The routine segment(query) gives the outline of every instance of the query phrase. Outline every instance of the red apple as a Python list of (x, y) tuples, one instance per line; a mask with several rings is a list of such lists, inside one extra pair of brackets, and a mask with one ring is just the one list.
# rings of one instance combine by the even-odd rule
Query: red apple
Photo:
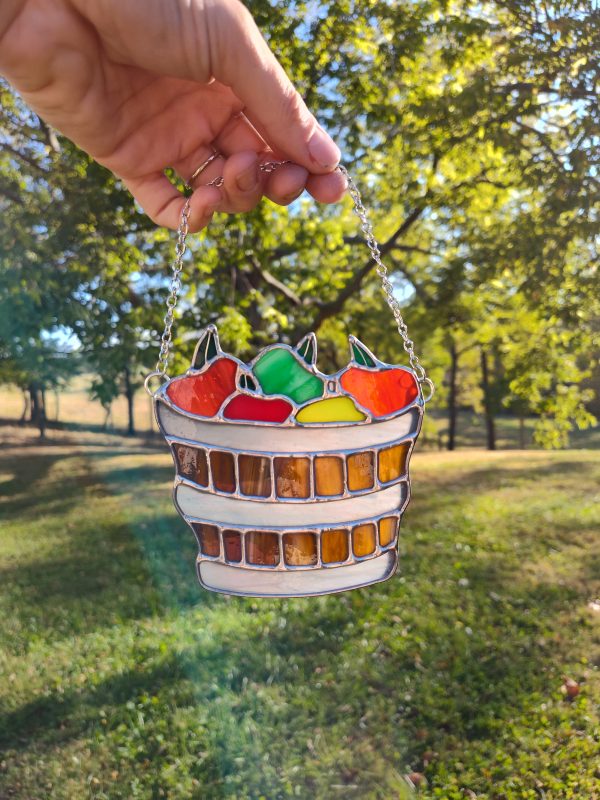
[(386, 416), (405, 407), (414, 401), (419, 396), (419, 388), (416, 380), (412, 373), (404, 369), (391, 367), (374, 371), (351, 365), (340, 377), (340, 383), (344, 390), (353, 396), (362, 406), (370, 411), (376, 417)]
[(269, 399), (247, 394), (238, 394), (230, 400), (224, 410), (224, 418), (232, 420), (238, 420), (272, 422), (282, 423), (288, 418), (293, 409), (292, 405), (283, 399)]
[(185, 411), (202, 416), (211, 417), (217, 413), (223, 403), (236, 389), (236, 376), (238, 364), (235, 360), (227, 357), (221, 357), (214, 360), (202, 373), (188, 375), (172, 380), (166, 391), (167, 395), (175, 405)]

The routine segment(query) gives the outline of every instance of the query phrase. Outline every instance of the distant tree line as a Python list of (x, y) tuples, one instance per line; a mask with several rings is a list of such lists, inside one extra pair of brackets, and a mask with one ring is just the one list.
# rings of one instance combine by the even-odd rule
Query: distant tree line
[[(599, 352), (598, 202), (599, 198), (598, 20), (586, 2), (428, 2), (409, 4), (359, 2), (296, 3), (253, 1), (252, 12), (309, 104), (340, 143), (346, 163), (360, 185), (415, 342), (438, 387), (434, 403), (447, 410), (447, 447), (456, 446), (459, 407), (484, 413), (488, 448), (496, 447), (495, 419), (500, 412), (536, 417), (535, 441), (544, 446), (563, 447), (571, 430), (595, 424), (590, 410)], [(44, 429), (45, 392), (67, 380), (77, 360), (93, 373), (92, 393), (106, 408), (123, 392), (130, 402), (130, 432), (134, 432), (133, 394), (156, 359), (173, 237), (149, 223), (115, 179), (33, 115), (6, 86), (0, 86), (2, 108), (0, 169), (0, 382), (16, 384), (29, 394), (31, 417)], [(188, 360), (195, 332), (210, 321), (218, 323), (223, 344), (240, 357), (277, 338), (294, 341), (311, 329), (319, 334), (321, 367), (339, 367), (346, 357), (346, 335), (353, 331), (383, 359), (401, 364), (403, 352), (350, 206), (320, 207), (306, 199), (285, 210), (266, 202), (249, 215), (217, 219), (208, 232), (193, 239), (175, 340), (175, 369)]]

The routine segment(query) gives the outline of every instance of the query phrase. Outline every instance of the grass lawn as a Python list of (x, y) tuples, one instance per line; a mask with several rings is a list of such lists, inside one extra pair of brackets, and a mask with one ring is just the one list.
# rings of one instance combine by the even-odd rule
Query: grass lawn
[[(600, 596), (600, 455), (599, 451), (424, 453), (413, 459), (414, 499), (403, 523), (401, 576), (376, 587), (331, 597), (289, 601), (232, 599), (204, 593), (195, 582), (193, 537), (170, 505), (171, 460), (165, 451), (115, 437), (86, 435), (76, 444), (65, 432), (43, 447), (12, 428), (0, 453), (0, 644), (0, 797), (28, 799), (138, 798), (384, 800), (407, 797), (407, 775), (413, 772), (419, 798), (519, 800), (597, 800), (600, 796), (600, 608), (591, 601)], [(581, 691), (570, 701), (560, 689), (566, 677), (576, 681)]]

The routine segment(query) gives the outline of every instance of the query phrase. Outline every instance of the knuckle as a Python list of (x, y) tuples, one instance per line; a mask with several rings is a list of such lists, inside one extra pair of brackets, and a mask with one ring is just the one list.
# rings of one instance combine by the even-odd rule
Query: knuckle
[(292, 84), (282, 87), (281, 98), (279, 104), (279, 113), (289, 124), (303, 128), (308, 128), (311, 124), (311, 117), (301, 97)]

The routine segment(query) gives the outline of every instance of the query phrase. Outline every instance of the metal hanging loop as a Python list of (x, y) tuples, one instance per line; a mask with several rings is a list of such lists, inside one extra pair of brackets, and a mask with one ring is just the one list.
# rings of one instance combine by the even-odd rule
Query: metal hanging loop
[[(359, 190), (355, 182), (344, 165), (339, 164), (337, 169), (345, 178), (349, 194), (353, 202), (353, 211), (360, 220), (362, 233), (376, 267), (376, 272), (380, 279), (382, 290), (393, 315), (413, 372), (420, 386), (423, 403), (429, 402), (434, 395), (435, 385), (429, 377), (415, 352), (414, 345), (408, 334), (408, 328), (403, 318), (400, 305), (394, 295), (393, 286), (388, 276), (388, 270), (381, 258), (381, 253)], [(171, 280), (169, 293), (166, 303), (166, 311), (158, 360), (154, 371), (147, 376), (144, 385), (150, 395), (154, 394), (150, 385), (155, 378), (166, 380), (174, 319), (174, 314), (182, 287), (181, 276), (184, 256), (187, 249), (186, 241), (189, 230), (190, 197), (183, 206), (177, 233), (177, 239), (174, 259), (171, 266)], [(259, 169), (265, 173), (271, 173), (290, 161), (271, 161), (259, 164)], [(223, 176), (212, 180), (208, 185), (223, 186)]]

